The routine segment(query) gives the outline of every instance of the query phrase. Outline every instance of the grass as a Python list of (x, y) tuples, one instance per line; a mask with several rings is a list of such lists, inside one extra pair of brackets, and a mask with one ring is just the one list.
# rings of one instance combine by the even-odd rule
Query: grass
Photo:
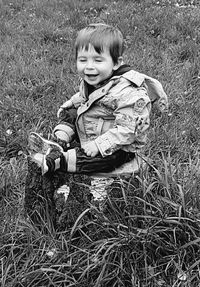
[[(116, 286), (138, 286), (194, 287), (199, 286), (200, 275), (200, 247), (199, 146), (200, 135), (199, 130), (200, 59), (199, 50), (200, 39), (199, 2), (195, 0), (142, 1), (70, 0), (31, 0), (1, 0), (0, 5), (0, 138), (0, 216), (1, 220), (0, 233), (0, 281), (2, 287), (57, 286), (97, 287)], [(169, 97), (170, 107), (168, 115), (161, 115), (155, 110), (152, 116), (151, 128), (145, 154), (149, 159), (150, 167), (138, 177), (139, 184), (135, 188), (132, 182), (120, 181), (111, 186), (108, 192), (108, 200), (102, 213), (95, 205), (90, 205), (78, 214), (73, 226), (63, 231), (55, 230), (50, 219), (40, 229), (29, 220), (24, 212), (24, 192), (27, 169), (27, 136), (30, 131), (41, 131), (47, 136), (51, 133), (56, 121), (56, 112), (59, 106), (76, 91), (78, 82), (74, 62), (73, 45), (77, 30), (92, 22), (104, 22), (118, 26), (125, 36), (126, 44), (125, 61), (135, 69), (154, 77), (161, 81)]]

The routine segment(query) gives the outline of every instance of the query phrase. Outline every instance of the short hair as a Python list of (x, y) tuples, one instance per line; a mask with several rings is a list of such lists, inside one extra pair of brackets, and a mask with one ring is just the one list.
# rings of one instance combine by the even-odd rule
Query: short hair
[(118, 61), (118, 58), (123, 55), (124, 47), (124, 41), (123, 36), (120, 30), (119, 29), (103, 23), (94, 23), (96, 24), (91, 24), (79, 31), (78, 35), (75, 42), (75, 48), (76, 58), (77, 60), (77, 55), (79, 50), (83, 48), (87, 50), (89, 49), (89, 44), (91, 44), (94, 48), (96, 52), (100, 54), (107, 47), (109, 51), (111, 56), (114, 63), (115, 65)]

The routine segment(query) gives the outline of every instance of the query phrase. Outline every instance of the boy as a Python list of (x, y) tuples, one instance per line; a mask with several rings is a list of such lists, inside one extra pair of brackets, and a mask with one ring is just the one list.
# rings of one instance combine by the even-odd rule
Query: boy
[[(62, 146), (44, 139), (36, 133), (31, 133), (29, 140), (32, 147), (36, 153), (32, 153), (32, 158), (42, 169), (43, 174), (47, 173), (50, 174), (58, 170), (65, 172), (83, 173), (88, 174), (99, 172), (109, 172), (134, 158), (136, 153), (140, 151), (144, 146), (147, 138), (147, 131), (149, 127), (149, 119), (151, 107), (151, 103), (157, 100), (161, 108), (167, 108), (167, 97), (160, 83), (156, 80), (133, 70), (127, 65), (123, 65), (123, 52), (124, 48), (123, 37), (121, 33), (118, 29), (105, 24), (91, 24), (79, 32), (75, 43), (77, 72), (82, 79), (80, 86), (79, 92), (61, 106), (58, 112), (58, 116), (65, 112), (71, 108), (77, 108), (77, 115), (74, 127), (73, 120), (69, 123), (63, 121), (55, 127), (54, 134), (57, 139), (68, 144), (73, 140), (75, 133), (77, 134), (80, 142), (80, 147), (73, 148), (63, 151)], [(67, 121), (70, 118), (68, 113)]]

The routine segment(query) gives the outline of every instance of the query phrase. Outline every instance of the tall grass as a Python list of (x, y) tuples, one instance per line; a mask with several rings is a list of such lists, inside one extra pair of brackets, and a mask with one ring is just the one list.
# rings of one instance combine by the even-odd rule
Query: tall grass
[[(199, 188), (200, 184), (199, 167), (199, 105), (200, 84), (199, 63), (200, 25), (199, 17), (200, 9), (198, 1), (169, 1), (145, 1), (67, 0), (31, 0), (2, 0), (0, 4), (0, 170), (0, 206), (1, 232), (0, 237), (1, 287), (68, 286), (154, 286), (199, 286), (200, 208)], [(108, 197), (101, 209), (94, 204), (89, 204), (77, 214), (73, 225), (63, 230), (55, 230), (47, 211), (47, 220), (38, 227), (24, 214), (24, 189), (27, 170), (27, 134), (31, 131), (39, 131), (48, 137), (56, 121), (56, 112), (59, 106), (76, 91), (78, 83), (74, 62), (74, 52), (73, 45), (77, 30), (92, 22), (105, 22), (119, 27), (125, 36), (126, 47), (125, 61), (135, 69), (154, 77), (161, 81), (169, 97), (170, 107), (168, 115), (161, 115), (154, 109), (145, 155), (148, 159), (148, 169), (143, 170), (136, 180), (120, 179), (108, 188)], [(78, 193), (79, 189), (74, 184), (71, 192)]]

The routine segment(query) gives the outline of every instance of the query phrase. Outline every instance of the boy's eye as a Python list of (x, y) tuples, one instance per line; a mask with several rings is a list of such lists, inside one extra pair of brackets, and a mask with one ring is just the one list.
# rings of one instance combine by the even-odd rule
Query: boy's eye
[(79, 60), (78, 58), (79, 62), (85, 62), (87, 60), (84, 58), (79, 58)]
[(79, 57), (76, 59), (80, 62), (84, 62), (88, 59), (85, 57)]
[(102, 58), (96, 58), (95, 61), (98, 62), (102, 62)]

